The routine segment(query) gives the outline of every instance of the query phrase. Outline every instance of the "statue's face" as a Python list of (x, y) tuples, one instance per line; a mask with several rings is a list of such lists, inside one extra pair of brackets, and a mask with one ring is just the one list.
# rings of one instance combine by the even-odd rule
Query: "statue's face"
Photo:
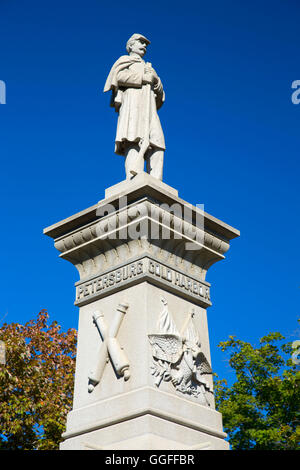
[(145, 55), (147, 47), (147, 43), (142, 39), (136, 39), (131, 45), (131, 53), (134, 53), (142, 57)]

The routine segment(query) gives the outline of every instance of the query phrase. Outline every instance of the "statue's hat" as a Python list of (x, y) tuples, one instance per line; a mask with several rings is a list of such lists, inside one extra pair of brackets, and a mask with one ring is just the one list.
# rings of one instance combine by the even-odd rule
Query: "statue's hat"
[(128, 40), (127, 42), (138, 39), (143, 39), (146, 43), (148, 46), (150, 43), (150, 42), (144, 35), (136, 33), (134, 33)]

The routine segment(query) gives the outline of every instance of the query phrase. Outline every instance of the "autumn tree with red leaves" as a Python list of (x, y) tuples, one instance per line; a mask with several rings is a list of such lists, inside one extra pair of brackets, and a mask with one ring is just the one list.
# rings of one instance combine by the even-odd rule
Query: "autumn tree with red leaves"
[(46, 310), (42, 310), (38, 315), (36, 320), (31, 320), (23, 325), (15, 323), (3, 325), (0, 329), (0, 339), (5, 343), (6, 355), (6, 364), (0, 364), (0, 450), (18, 450), (50, 450), (58, 448), (62, 433), (65, 429), (66, 417), (72, 406), (72, 400), (74, 377), (77, 331), (73, 329), (63, 332), (57, 322), (48, 323), (49, 316)]

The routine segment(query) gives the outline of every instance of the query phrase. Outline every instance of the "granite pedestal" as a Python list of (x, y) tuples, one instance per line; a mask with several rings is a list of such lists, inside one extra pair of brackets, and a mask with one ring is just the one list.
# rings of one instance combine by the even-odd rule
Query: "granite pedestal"
[(104, 199), (93, 206), (45, 229), (44, 233), (53, 239), (61, 257), (77, 267), (80, 277), (76, 285), (76, 304), (79, 308), (78, 342), (77, 351), (73, 408), (68, 417), (60, 449), (229, 449), (222, 427), (222, 415), (215, 410), (212, 376), (209, 372), (210, 351), (206, 309), (211, 306), (210, 285), (206, 280), (207, 269), (213, 264), (223, 259), (231, 240), (240, 235), (237, 230), (179, 198), (175, 189), (143, 172), (130, 181), (126, 180), (106, 190)]

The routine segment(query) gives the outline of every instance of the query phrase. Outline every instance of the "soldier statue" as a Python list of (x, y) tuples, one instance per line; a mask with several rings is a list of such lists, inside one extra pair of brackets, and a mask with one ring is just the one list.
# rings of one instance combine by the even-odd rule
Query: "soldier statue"
[(125, 164), (126, 178), (131, 179), (139, 173), (144, 172), (144, 164), (146, 160), (146, 172), (162, 181), (163, 173), (163, 164), (165, 145), (164, 137), (157, 111), (163, 104), (165, 97), (161, 81), (151, 64), (144, 61), (143, 58), (150, 41), (141, 34), (133, 34), (127, 42), (126, 47), (128, 54), (120, 57), (113, 65), (106, 81), (104, 91), (112, 90), (111, 105), (119, 113), (115, 143), (115, 153), (125, 157)]

